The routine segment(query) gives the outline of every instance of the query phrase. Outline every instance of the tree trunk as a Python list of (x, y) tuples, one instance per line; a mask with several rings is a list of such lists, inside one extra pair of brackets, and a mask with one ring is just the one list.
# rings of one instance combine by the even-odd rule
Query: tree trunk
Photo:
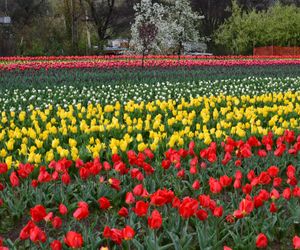
[(74, 54), (78, 54), (78, 22), (76, 14), (76, 2), (75, 4), (74, 0), (71, 0), (71, 5), (72, 27), (72, 53)]
[(179, 64), (181, 56), (182, 45), (182, 41), (179, 41), (179, 46), (177, 54), (178, 54), (178, 64)]
[(142, 68), (144, 68), (144, 63), (145, 55), (145, 51), (143, 49), (142, 56)]

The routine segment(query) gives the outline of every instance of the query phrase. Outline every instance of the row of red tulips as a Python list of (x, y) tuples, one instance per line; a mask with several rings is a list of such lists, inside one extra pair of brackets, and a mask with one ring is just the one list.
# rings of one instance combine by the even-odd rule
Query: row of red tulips
[[(115, 60), (93, 61), (48, 61), (38, 62), (30, 61), (23, 63), (14, 62), (7, 64), (0, 64), (0, 71), (26, 70), (31, 69), (35, 70), (46, 69), (57, 69), (80, 68), (97, 68), (101, 69), (112, 68), (124, 68), (141, 67), (143, 63), (139, 60), (130, 60), (128, 61), (120, 59)], [(190, 59), (177, 61), (168, 59), (166, 60), (158, 60), (150, 59), (145, 61), (144, 67), (159, 67), (163, 68), (172, 67), (191, 67), (214, 66), (257, 66), (280, 65), (300, 65), (300, 60), (292, 59), (285, 59), (263, 60), (254, 59), (244, 60), (216, 60), (212, 59), (206, 60), (192, 60)]]
[[(59, 61), (55, 60), (51, 61), (30, 61), (20, 62), (14, 61), (10, 63), (6, 64), (0, 64), (0, 71), (26, 70), (31, 69), (37, 70), (42, 69), (56, 69), (79, 68), (104, 68), (102, 69), (111, 68), (124, 68), (141, 67), (143, 63), (139, 60), (134, 59), (132, 60), (124, 60), (121, 58), (113, 60), (106, 60), (100, 61), (94, 60), (83, 60), (71, 61), (65, 60)], [(170, 59), (155, 59), (151, 58), (151, 59), (146, 60), (144, 66), (147, 67), (159, 67), (163, 68), (172, 67), (190, 67), (213, 66), (223, 66), (227, 67), (236, 66), (257, 66), (280, 65), (296, 65), (300, 64), (300, 60), (292, 59), (274, 59), (270, 60), (266, 59), (262, 60), (255, 59), (243, 60), (238, 59), (234, 60), (221, 59), (217, 60), (213, 59), (201, 60), (193, 60), (188, 58), (184, 60), (179, 61)]]
[[(129, 60), (140, 59), (143, 57), (140, 55), (117, 55), (119, 56), (111, 55), (105, 55), (103, 56), (46, 56), (24, 57), (20, 56), (8, 57), (0, 57), (0, 61), (53, 61), (58, 60), (56, 61), (81, 60), (99, 60), (122, 59), (127, 59)], [(198, 55), (194, 56), (190, 55), (182, 55), (180, 59), (209, 59), (222, 60), (226, 60), (257, 59), (300, 59), (300, 56), (295, 55), (275, 56), (250, 56), (238, 55), (240, 56), (235, 55), (229, 56), (214, 56)], [(149, 55), (144, 57), (147, 59), (176, 59), (179, 57), (176, 55)]]

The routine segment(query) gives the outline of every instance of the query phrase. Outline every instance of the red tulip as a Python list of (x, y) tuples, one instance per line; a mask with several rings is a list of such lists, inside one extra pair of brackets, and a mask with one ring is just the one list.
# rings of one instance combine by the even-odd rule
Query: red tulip
[(70, 176), (66, 171), (62, 176), (61, 178), (62, 182), (66, 185), (70, 184), (71, 180)]
[(143, 153), (151, 160), (154, 158), (154, 155), (152, 151), (148, 148), (146, 148)]
[(197, 210), (199, 205), (197, 200), (189, 197), (185, 197), (181, 203), (179, 207), (179, 212), (180, 216), (181, 216), (186, 219), (192, 216), (196, 213)]
[(33, 165), (28, 163), (24, 164), (20, 163), (18, 167), (18, 170), (17, 170), (19, 177), (23, 178), (27, 178), (33, 171), (34, 170), (34, 166)]
[(117, 190), (117, 191), (121, 190), (121, 189), (120, 185), (121, 181), (115, 178), (110, 178), (108, 181), (113, 189)]
[(191, 166), (190, 169), (190, 173), (192, 174), (196, 174), (197, 172), (197, 167), (195, 166)]
[(36, 206), (30, 209), (30, 213), (31, 217), (34, 222), (39, 222), (43, 220), (46, 216), (47, 215), (46, 210), (42, 205), (36, 205)]
[(138, 168), (134, 168), (130, 170), (131, 178), (136, 179), (140, 181), (142, 181), (144, 178), (143, 174), (141, 172)]
[(224, 157), (221, 162), (223, 165), (227, 165), (228, 162), (232, 159), (232, 155), (228, 152), (226, 152), (224, 156)]
[(291, 189), (290, 188), (286, 188), (285, 190), (284, 188), (282, 195), (284, 198), (284, 199), (289, 200), (291, 197)]
[(239, 206), (239, 210), (243, 216), (250, 214), (253, 211), (254, 207), (254, 202), (252, 200), (244, 199), (240, 202)]
[(135, 202), (135, 199), (132, 193), (133, 192), (127, 192), (126, 194), (125, 201), (127, 204), (131, 204)]
[(270, 193), (270, 198), (273, 200), (279, 199), (280, 197), (280, 193), (275, 189), (273, 189)]
[(282, 156), (286, 149), (286, 145), (284, 144), (280, 144), (276, 149), (274, 152), (274, 155), (278, 157)]
[(259, 195), (262, 199), (263, 201), (267, 201), (270, 197), (270, 196), (269, 192), (264, 189), (261, 189), (259, 193)]
[(80, 159), (77, 159), (75, 163), (76, 168), (79, 168), (84, 166), (84, 162)]
[(271, 213), (273, 213), (277, 212), (277, 208), (274, 202), (273, 201), (270, 205), (270, 209), (269, 209)]
[(296, 197), (300, 198), (300, 187), (296, 186), (293, 190), (293, 196)]
[(152, 216), (148, 217), (148, 226), (152, 229), (159, 229), (161, 227), (162, 223), (162, 217), (158, 210), (154, 210), (151, 214), (151, 215)]
[(178, 170), (177, 177), (182, 178), (184, 177), (185, 173), (184, 169), (181, 169), (179, 172)]
[(246, 143), (240, 147), (239, 152), (243, 158), (248, 158), (252, 156), (251, 147), (248, 143)]
[(205, 195), (203, 193), (201, 196), (200, 194), (198, 198), (201, 206), (206, 208), (210, 206), (210, 202), (211, 200), (209, 195)]
[(88, 205), (86, 202), (79, 202), (78, 205), (78, 207), (73, 214), (73, 217), (78, 220), (84, 219), (88, 217), (89, 216), (89, 212)]
[(12, 187), (16, 187), (20, 185), (19, 179), (15, 171), (13, 171), (10, 176), (10, 182), (12, 186)]
[(136, 185), (133, 189), (133, 194), (136, 196), (141, 196), (143, 192), (144, 189), (142, 184), (140, 184)]
[(235, 161), (235, 166), (238, 167), (242, 165), (242, 161), (239, 159)]
[(32, 229), (36, 226), (33, 221), (29, 221), (26, 225), (27, 226), (23, 227), (21, 231), (19, 236), (21, 240), (25, 240), (29, 238), (30, 237), (30, 233), (31, 229)]
[(3, 191), (5, 187), (3, 183), (0, 182), (0, 191)]
[(235, 178), (239, 180), (241, 180), (243, 176), (242, 172), (239, 170), (238, 169), (235, 173)]
[(207, 165), (206, 162), (201, 162), (200, 165), (201, 169), (206, 169)]
[(141, 217), (146, 215), (148, 211), (149, 204), (145, 202), (141, 201), (137, 201), (135, 205), (134, 212), (135, 212), (137, 216)]
[(64, 215), (68, 213), (68, 209), (67, 208), (64, 204), (60, 204), (59, 207), (59, 213), (62, 215)]
[(38, 186), (38, 180), (33, 180), (31, 181), (31, 185), (34, 189), (35, 188)]
[(259, 176), (259, 183), (263, 185), (266, 185), (270, 183), (271, 182), (271, 178), (269, 174), (266, 172), (261, 172), (261, 174)]
[(196, 155), (195, 154), (194, 150), (195, 144), (194, 140), (193, 142), (192, 140), (189, 144), (189, 149), (188, 153), (192, 156)]
[(210, 177), (209, 181), (210, 191), (215, 194), (220, 193), (222, 190), (222, 186), (219, 181), (211, 177)]
[(165, 170), (169, 169), (170, 165), (171, 167), (171, 162), (170, 161), (165, 159), (165, 160), (162, 161), (162, 166)]
[(30, 231), (30, 240), (35, 243), (41, 242), (45, 242), (47, 238), (45, 232), (41, 230), (38, 226), (33, 227)]
[(246, 184), (246, 185), (242, 187), (242, 190), (244, 194), (250, 194), (252, 190), (252, 185), (250, 184)]
[(123, 207), (119, 210), (118, 214), (119, 216), (124, 217), (128, 217), (128, 213), (129, 215), (128, 210), (128, 209), (124, 207)]
[(120, 156), (118, 154), (113, 154), (112, 157), (113, 164), (114, 163), (118, 162), (122, 160)]
[(135, 236), (135, 232), (134, 229), (127, 225), (122, 231), (123, 234), (123, 238), (126, 240), (130, 240)]
[(221, 217), (223, 214), (223, 208), (221, 205), (220, 207), (216, 207), (213, 211), (213, 215), (216, 217)]
[(266, 248), (268, 244), (268, 240), (265, 234), (261, 233), (257, 236), (256, 241), (256, 247), (259, 248)]
[(237, 179), (235, 180), (233, 185), (234, 189), (240, 189), (242, 185), (241, 182), (241, 180), (239, 179)]
[(286, 173), (289, 178), (291, 178), (295, 177), (296, 169), (293, 165), (289, 165), (287, 168), (287, 169)]
[(208, 214), (205, 210), (201, 209), (199, 209), (196, 213), (197, 218), (202, 221), (206, 220), (208, 216)]
[(52, 221), (52, 224), (53, 228), (57, 229), (61, 228), (62, 224), (62, 219), (60, 217), (56, 216), (55, 216)]
[(228, 215), (227, 215), (225, 219), (226, 219), (227, 222), (233, 224), (235, 222), (235, 218), (234, 215), (230, 214)]
[(103, 237), (106, 238), (110, 238), (111, 236), (111, 229), (107, 226), (105, 226), (103, 233)]
[(178, 197), (174, 197), (173, 201), (172, 202), (172, 207), (175, 208), (179, 208), (179, 207), (181, 203), (179, 198)]
[(57, 181), (59, 178), (59, 173), (56, 171), (54, 171), (51, 177), (52, 177), (52, 180)]
[(195, 180), (192, 186), (192, 187), (194, 190), (198, 190), (200, 187), (200, 181), (199, 180)]
[(275, 177), (273, 180), (273, 186), (275, 187), (279, 187), (280, 186), (282, 182), (282, 178), (278, 177)]
[(70, 247), (74, 249), (75, 248), (81, 248), (83, 244), (83, 239), (81, 234), (73, 231), (69, 231), (66, 235), (64, 239), (65, 244)]
[(101, 210), (105, 210), (111, 207), (110, 201), (105, 197), (102, 197), (98, 199), (98, 202)]
[(62, 244), (59, 240), (55, 240), (50, 243), (51, 250), (62, 250)]
[(276, 177), (277, 176), (279, 172), (279, 168), (275, 166), (270, 166), (272, 167), (269, 167), (267, 171), (270, 176), (272, 177)]
[(122, 243), (123, 237), (123, 230), (118, 229), (114, 228), (111, 229), (110, 239), (116, 243), (116, 244), (120, 245)]
[(250, 170), (247, 175), (248, 180), (251, 181), (256, 177), (254, 170)]
[(297, 235), (295, 237), (294, 235), (293, 242), (294, 249), (300, 249), (300, 236), (299, 238)]
[(292, 178), (288, 178), (286, 182), (290, 185), (292, 186), (296, 186), (298, 182), (299, 181), (295, 178), (297, 177), (290, 177)]
[(253, 200), (254, 200), (254, 204), (255, 208), (261, 207), (264, 203), (264, 201), (261, 196), (255, 196)]
[(79, 175), (82, 180), (86, 180), (90, 175), (91, 174), (88, 168), (84, 167), (81, 167), (79, 171)]
[(260, 150), (259, 149), (257, 153), (259, 157), (263, 157), (262, 158), (267, 156), (267, 152), (265, 150), (261, 149)]
[(53, 218), (53, 212), (49, 212), (44, 218), (45, 221), (48, 222), (52, 220)]
[(122, 175), (126, 174), (126, 173), (130, 170), (126, 168), (126, 164), (124, 162), (120, 161), (113, 164), (115, 165), (113, 166), (116, 172), (120, 173)]
[(8, 170), (7, 164), (5, 163), (0, 163), (0, 174), (3, 174), (7, 172)]
[(51, 181), (52, 178), (50, 174), (47, 172), (45, 167), (40, 167), (40, 172), (38, 176), (38, 182), (42, 183), (46, 183), (50, 181)]
[(164, 204), (170, 203), (172, 202), (175, 196), (174, 197), (174, 192), (170, 190), (163, 189), (163, 190), (160, 189), (158, 190), (150, 196), (150, 202), (152, 205), (161, 206), (166, 205)]

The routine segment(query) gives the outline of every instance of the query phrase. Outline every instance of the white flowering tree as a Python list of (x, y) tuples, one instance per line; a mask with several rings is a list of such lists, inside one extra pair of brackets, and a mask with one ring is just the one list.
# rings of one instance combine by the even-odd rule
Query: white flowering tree
[(203, 17), (192, 11), (189, 0), (175, 0), (171, 6), (163, 6), (162, 4), (154, 3), (150, 0), (140, 0), (142, 1), (134, 6), (135, 14), (135, 21), (131, 28), (132, 38), (130, 44), (134, 51), (143, 55), (142, 60), (142, 65), (144, 65), (144, 55), (151, 53), (164, 53), (172, 49), (176, 51), (179, 59), (182, 52), (184, 42), (195, 42), (199, 41), (199, 35), (198, 28), (200, 21)]
[(198, 42), (200, 38), (198, 28), (200, 24), (200, 20), (204, 18), (204, 16), (201, 16), (197, 13), (193, 11), (190, 5), (190, 0), (175, 0), (174, 6), (171, 6), (168, 17), (169, 20), (167, 22), (169, 26), (169, 30), (170, 30), (173, 42), (177, 51), (178, 56), (179, 60), (183, 49), (183, 42)]
[(157, 3), (152, 3), (152, 0), (141, 0), (141, 3), (139, 3), (134, 6), (135, 14), (135, 20), (131, 28), (132, 37), (130, 43), (131, 48), (136, 52), (142, 55), (142, 66), (144, 66), (144, 58), (146, 54), (153, 53), (161, 53), (166, 46), (169, 32), (167, 32), (168, 25), (166, 24), (167, 20), (166, 16), (167, 12), (167, 8), (162, 5)]

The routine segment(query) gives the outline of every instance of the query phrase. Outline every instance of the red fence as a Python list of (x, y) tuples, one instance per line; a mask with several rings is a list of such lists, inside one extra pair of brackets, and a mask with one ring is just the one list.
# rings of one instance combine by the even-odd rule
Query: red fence
[(258, 56), (275, 56), (294, 55), (300, 55), (300, 47), (286, 47), (272, 46), (268, 46), (266, 47), (262, 47), (254, 48), (253, 53), (253, 55)]

